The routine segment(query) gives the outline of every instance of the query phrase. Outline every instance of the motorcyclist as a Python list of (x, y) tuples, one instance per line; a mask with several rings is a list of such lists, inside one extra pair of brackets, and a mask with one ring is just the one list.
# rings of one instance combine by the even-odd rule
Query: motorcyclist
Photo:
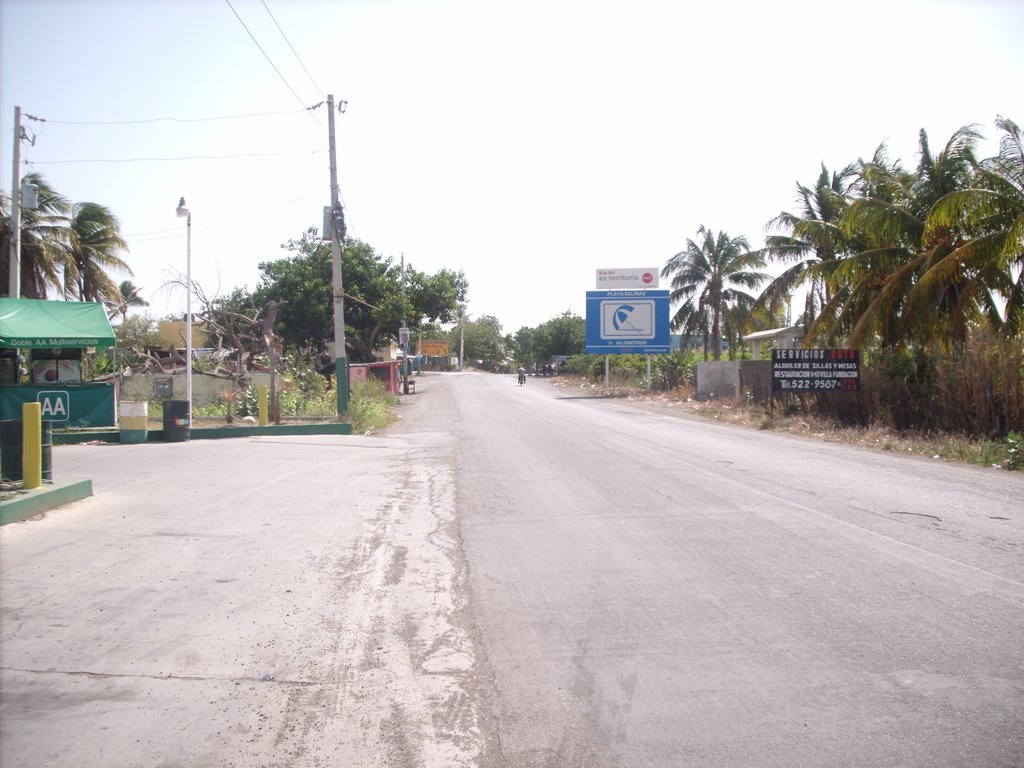
[(526, 372), (524, 367), (520, 366), (517, 371), (518, 377), (518, 382), (521, 386), (526, 382)]

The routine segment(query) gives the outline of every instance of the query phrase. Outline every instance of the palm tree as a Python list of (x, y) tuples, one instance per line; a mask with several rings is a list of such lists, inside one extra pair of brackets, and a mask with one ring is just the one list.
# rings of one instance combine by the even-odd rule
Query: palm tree
[(122, 320), (126, 319), (129, 309), (133, 307), (140, 307), (149, 306), (149, 303), (142, 298), (139, 288), (130, 280), (125, 280), (120, 283), (118, 287), (118, 299), (115, 304), (109, 305), (112, 310), (107, 312), (112, 317), (117, 314), (122, 315)]
[(967, 322), (978, 314), (978, 307), (964, 280), (951, 280), (942, 284), (922, 285), (921, 277), (958, 247), (959, 234), (950, 228), (927, 233), (925, 223), (933, 206), (947, 194), (968, 187), (977, 166), (973, 149), (981, 134), (973, 124), (957, 130), (938, 154), (932, 154), (926, 132), (922, 129), (919, 136), (919, 161), (915, 174), (903, 174), (897, 167), (866, 167), (864, 176), (871, 190), (884, 192), (857, 199), (847, 210), (843, 223), (845, 231), (868, 246), (844, 262), (834, 278), (847, 289), (841, 307), (838, 301), (828, 308), (834, 321), (850, 329), (848, 343), (856, 347), (875, 337), (885, 346), (894, 346), (911, 341), (960, 343), (965, 338)]
[[(709, 326), (711, 335), (715, 361), (721, 358), (721, 327), (726, 309), (744, 301), (752, 301), (753, 297), (736, 287), (755, 288), (769, 277), (765, 274), (756, 270), (764, 267), (764, 256), (759, 252), (751, 252), (746, 237), (730, 238), (726, 232), (720, 231), (717, 236), (702, 225), (697, 232), (698, 242), (688, 238), (685, 250), (670, 257), (662, 271), (662, 276), (671, 278), (671, 301), (680, 305), (672, 320), (673, 330), (684, 329), (684, 335), (699, 330), (706, 334)], [(705, 342), (705, 360), (707, 356), (707, 346)]]
[[(22, 180), (37, 187), (38, 195), (37, 209), (21, 209), (21, 240), (20, 295), (25, 298), (46, 299), (48, 289), (52, 289), (66, 298), (64, 276), (68, 269), (74, 270), (74, 264), (69, 253), (69, 231), (66, 225), (70, 204), (65, 198), (54, 191), (38, 173), (27, 173)], [(0, 227), (3, 243), (0, 259), (0, 282), (5, 293), (9, 285), (9, 250), (11, 246), (11, 219), (10, 202), (7, 196), (0, 192)]]
[[(966, 297), (982, 305), (991, 325), (1002, 330), (1008, 338), (1024, 333), (1024, 147), (1021, 129), (1011, 120), (999, 116), (995, 124), (1003, 132), (998, 156), (981, 161), (970, 188), (947, 193), (935, 203), (927, 217), (924, 237), (934, 239), (944, 232), (956, 230), (962, 234), (957, 246), (933, 264), (920, 280), (921, 290), (940, 290), (966, 276), (974, 277), (965, 286)], [(992, 300), (992, 292), (1001, 293), (1006, 301), (1003, 318)]]
[(128, 265), (117, 254), (127, 250), (127, 244), (121, 235), (119, 222), (109, 209), (99, 204), (86, 202), (75, 205), (70, 223), (70, 252), (75, 270), (64, 270), (65, 294), (76, 296), (82, 301), (94, 301), (117, 305), (121, 297), (118, 287), (106, 270), (114, 269), (132, 274)]
[(850, 253), (850, 240), (840, 228), (841, 217), (849, 202), (850, 187), (855, 167), (851, 165), (831, 174), (823, 163), (820, 174), (813, 187), (797, 184), (798, 213), (782, 212), (768, 223), (766, 230), (781, 233), (767, 236), (765, 248), (760, 251), (764, 258), (791, 265), (769, 284), (758, 298), (756, 306), (776, 317), (797, 288), (805, 285), (807, 290), (802, 320), (805, 327), (811, 327), (821, 308), (831, 299), (829, 279), (832, 271), (841, 259)]

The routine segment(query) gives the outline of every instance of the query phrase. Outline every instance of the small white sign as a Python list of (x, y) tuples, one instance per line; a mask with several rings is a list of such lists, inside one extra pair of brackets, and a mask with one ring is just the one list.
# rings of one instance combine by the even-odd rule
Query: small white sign
[(635, 268), (597, 269), (597, 275), (596, 286), (598, 290), (651, 290), (659, 288), (659, 270), (655, 268)]
[(41, 421), (61, 422), (66, 421), (70, 418), (70, 396), (68, 391), (37, 391), (37, 400), (41, 405)]

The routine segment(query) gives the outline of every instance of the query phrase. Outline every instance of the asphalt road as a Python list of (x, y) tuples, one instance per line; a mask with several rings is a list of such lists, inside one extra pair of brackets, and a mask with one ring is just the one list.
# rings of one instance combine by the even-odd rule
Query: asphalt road
[(559, 767), (915, 766), (1024, 766), (1024, 479), (1018, 474), (876, 453), (850, 447), (638, 411), (616, 400), (573, 397), (532, 379), (520, 388), (513, 377), (460, 377), (450, 415), (458, 452), (458, 504), (480, 647), (492, 677), (490, 713), (496, 720), (501, 765)]
[(55, 447), (54, 469), (62, 479), (92, 477), (97, 495), (37, 519), (0, 528), (0, 765), (7, 766), (477, 766), (484, 768), (795, 766), (1024, 766), (1024, 481), (1022, 475), (899, 456), (646, 412), (618, 400), (575, 397), (540, 380), (471, 374), (424, 376), (399, 408), (401, 423), (375, 437), (244, 439), (161, 445)]

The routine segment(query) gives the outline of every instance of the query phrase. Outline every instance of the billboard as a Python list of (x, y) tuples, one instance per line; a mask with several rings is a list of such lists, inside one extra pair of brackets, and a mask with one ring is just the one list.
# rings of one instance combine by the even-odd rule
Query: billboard
[(586, 333), (586, 353), (591, 354), (659, 354), (670, 352), (669, 321), (669, 291), (635, 290), (631, 291), (587, 291)]
[(449, 352), (449, 347), (448, 342), (442, 341), (420, 340), (419, 345), (420, 349), (419, 354), (428, 357), (446, 357)]
[(860, 351), (851, 349), (774, 349), (772, 353), (772, 392), (798, 392), (859, 391)]
[(657, 267), (649, 268), (631, 268), (597, 269), (596, 286), (597, 290), (652, 290), (658, 288), (659, 272)]

